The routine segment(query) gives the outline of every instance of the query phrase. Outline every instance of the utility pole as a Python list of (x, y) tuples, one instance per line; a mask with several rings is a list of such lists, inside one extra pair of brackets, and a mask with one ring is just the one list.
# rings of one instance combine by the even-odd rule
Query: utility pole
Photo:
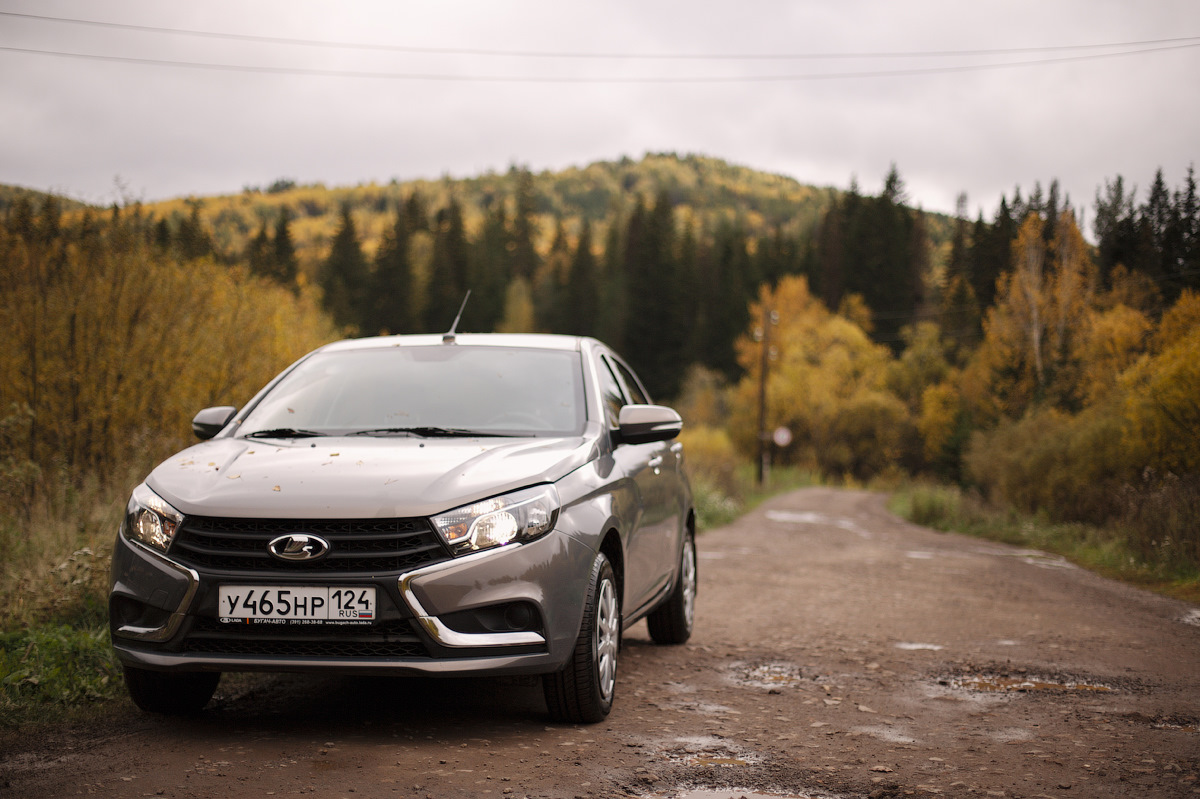
[(758, 411), (757, 485), (761, 486), (765, 484), (767, 458), (769, 454), (767, 444), (768, 438), (767, 427), (767, 390), (769, 363), (771, 354), (770, 339), (770, 328), (779, 323), (779, 314), (764, 304), (760, 338), (762, 345), (759, 382)]

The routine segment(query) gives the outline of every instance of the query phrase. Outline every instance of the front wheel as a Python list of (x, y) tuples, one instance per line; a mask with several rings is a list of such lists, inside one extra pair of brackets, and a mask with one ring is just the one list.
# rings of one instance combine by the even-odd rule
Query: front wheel
[(608, 716), (614, 700), (621, 622), (616, 580), (610, 563), (605, 555), (601, 553), (596, 556), (591, 573), (581, 629), (570, 659), (560, 671), (543, 676), (543, 688), (550, 715), (557, 721), (573, 723), (593, 723), (601, 721)]
[(647, 618), (648, 629), (652, 639), (659, 644), (684, 644), (690, 637), (694, 623), (695, 601), (697, 590), (697, 563), (694, 536), (689, 533), (685, 537), (682, 549), (679, 574), (675, 588), (666, 602), (650, 614)]
[(199, 712), (213, 696), (221, 676), (220, 672), (192, 672), (182, 673), (162, 672), (124, 666), (125, 681), (132, 700), (142, 711), (171, 715), (184, 715)]

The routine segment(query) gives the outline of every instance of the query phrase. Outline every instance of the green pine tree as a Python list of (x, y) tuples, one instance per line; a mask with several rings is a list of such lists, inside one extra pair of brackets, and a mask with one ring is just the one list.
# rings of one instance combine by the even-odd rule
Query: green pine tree
[(687, 364), (686, 310), (680, 302), (679, 278), (675, 249), (674, 215), (669, 197), (665, 192), (660, 192), (653, 207), (646, 212), (644, 227), (639, 236), (630, 231), (626, 266), (629, 312), (626, 328), (625, 356), (641, 377), (650, 393), (661, 398), (674, 397), (681, 387)]
[(294, 286), (299, 270), (298, 259), (290, 231), (291, 211), (285, 205), (281, 210), (275, 226), (271, 262), (272, 276), (280, 283), (287, 286)]
[(464, 324), (469, 323), (467, 330), (494, 331), (504, 315), (507, 290), (511, 273), (511, 253), (509, 247), (511, 237), (505, 205), (502, 201), (496, 201), (489, 208), (480, 234), (471, 246), (470, 279), (471, 299), (464, 314)]
[(340, 224), (333, 241), (330, 253), (323, 265), (320, 274), (320, 284), (323, 291), (323, 304), (338, 325), (357, 329), (363, 322), (369, 273), (366, 259), (361, 248), (350, 207), (346, 204), (342, 206)]
[(512, 230), (512, 276), (532, 280), (537, 273), (540, 262), (534, 243), (537, 235), (536, 210), (536, 200), (531, 173), (526, 169), (517, 170), (516, 207)]
[(463, 302), (468, 286), (468, 248), (461, 206), (453, 197), (448, 206), (436, 214), (432, 265), (426, 318), (430, 330), (439, 331), (449, 330)]
[(592, 233), (591, 224), (585, 218), (571, 262), (568, 279), (565, 287), (563, 304), (564, 332), (587, 336), (596, 336), (599, 331), (598, 322), (601, 298), (596, 257), (592, 250)]
[(408, 252), (410, 235), (408, 225), (408, 218), (402, 210), (398, 210), (394, 223), (386, 233), (376, 254), (374, 266), (369, 282), (370, 313), (366, 328), (371, 332), (399, 334), (422, 332), (414, 323), (411, 296), (414, 282)]
[(260, 223), (259, 231), (249, 242), (245, 256), (246, 261), (252, 274), (264, 277), (273, 277), (273, 254), (265, 220)]

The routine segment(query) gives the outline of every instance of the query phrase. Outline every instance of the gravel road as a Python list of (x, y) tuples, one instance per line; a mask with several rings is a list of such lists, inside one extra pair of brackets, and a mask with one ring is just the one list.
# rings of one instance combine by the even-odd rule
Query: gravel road
[(113, 797), (496, 797), (896, 797), (1175, 797), (1200, 795), (1200, 613), (1193, 607), (1100, 578), (1052, 556), (916, 527), (888, 514), (881, 494), (815, 488), (780, 496), (734, 524), (701, 535), (697, 630), (686, 647), (656, 647), (640, 624), (625, 636), (615, 709), (609, 719), (592, 727), (548, 723), (539, 687), (531, 681), (361, 680), (228, 674), (208, 710), (191, 720), (147, 717), (126, 702), (89, 724), (36, 735), (0, 735), (0, 796), (29, 798), (86, 795)]

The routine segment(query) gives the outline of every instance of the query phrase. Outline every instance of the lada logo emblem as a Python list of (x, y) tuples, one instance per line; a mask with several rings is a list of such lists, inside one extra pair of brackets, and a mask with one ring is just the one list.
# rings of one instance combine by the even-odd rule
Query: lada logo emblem
[(318, 536), (299, 533), (290, 533), (278, 537), (270, 541), (268, 545), (269, 552), (276, 558), (287, 561), (307, 561), (320, 559), (328, 553), (330, 546), (328, 542)]

